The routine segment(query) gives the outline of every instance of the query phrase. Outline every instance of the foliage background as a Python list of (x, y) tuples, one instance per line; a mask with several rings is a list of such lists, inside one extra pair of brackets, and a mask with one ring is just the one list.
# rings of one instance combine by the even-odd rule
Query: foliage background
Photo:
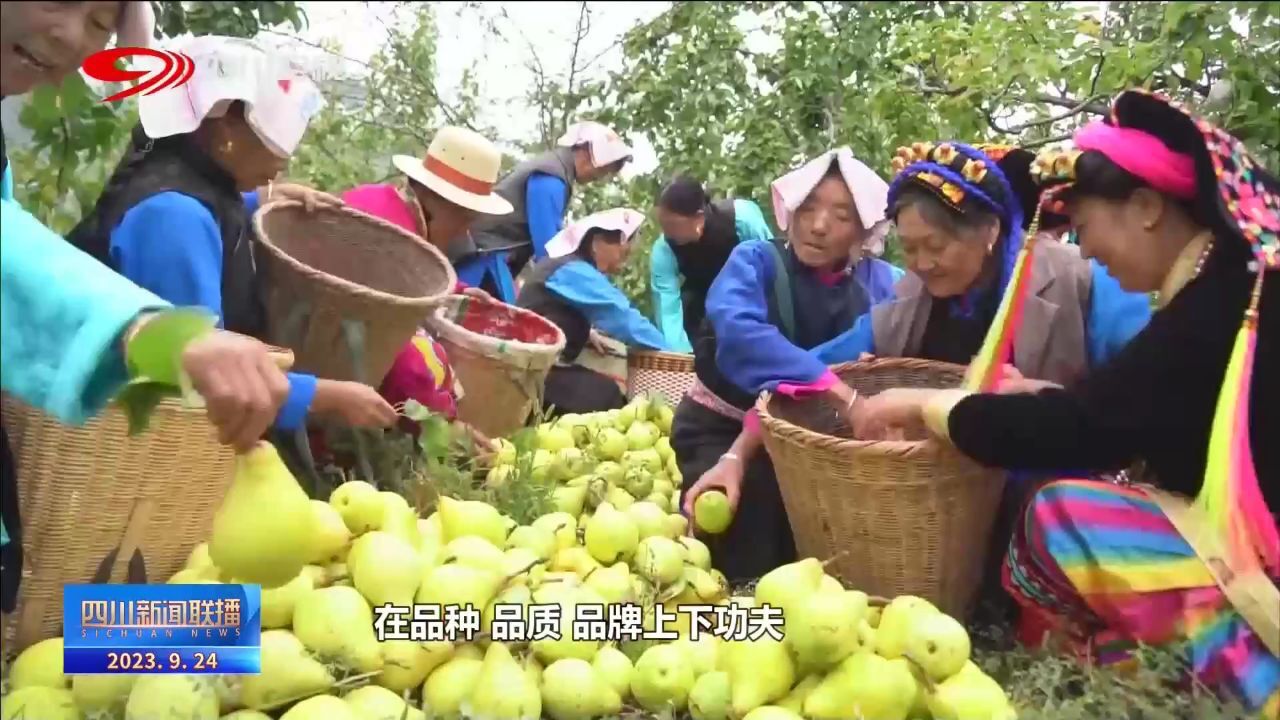
[[(617, 180), (574, 193), (573, 215), (621, 204), (647, 211), (663, 182), (678, 171), (701, 176), (717, 195), (751, 198), (772, 218), (768, 182), (798, 163), (833, 146), (844, 145), (885, 176), (895, 147), (919, 140), (951, 138), (1039, 145), (1065, 141), (1075, 127), (1104, 113), (1108, 99), (1125, 87), (1141, 86), (1167, 93), (1229, 128), (1246, 141), (1268, 168), (1280, 162), (1280, 2), (1081, 3), (803, 2), (675, 3), (652, 21), (634, 26), (620, 38), (621, 66), (604, 73), (581, 51), (601, 4), (582, 2), (565, 19), (574, 27), (566, 44), (530, 41), (535, 82), (528, 88), (529, 122), (519, 137), (504, 137), (481, 121), (486, 101), (470, 74), (445, 98), (436, 77), (437, 11), (431, 4), (405, 3), (405, 21), (388, 28), (388, 40), (352, 82), (325, 84), (329, 105), (314, 122), (289, 171), (292, 178), (330, 191), (391, 177), (389, 158), (392, 153), (420, 154), (436, 128), (446, 123), (464, 124), (526, 154), (547, 146), (576, 118), (597, 118), (623, 132), (646, 132), (661, 162), (656, 172), (625, 182)], [(131, 100), (109, 105), (77, 75), (61, 89), (36, 91), (21, 116), (35, 144), (13, 153), (18, 200), (56, 229), (66, 232), (93, 202), (126, 143), (137, 112)], [(289, 33), (307, 25), (306, 15), (295, 2), (156, 2), (161, 34), (214, 33), (242, 36)], [(646, 313), (649, 309), (647, 250), (657, 231), (654, 223), (645, 224), (628, 268), (615, 280)], [(466, 3), (459, 11), (497, 37), (520, 32), (499, 4)], [(547, 71), (553, 57), (569, 58), (564, 71)]]

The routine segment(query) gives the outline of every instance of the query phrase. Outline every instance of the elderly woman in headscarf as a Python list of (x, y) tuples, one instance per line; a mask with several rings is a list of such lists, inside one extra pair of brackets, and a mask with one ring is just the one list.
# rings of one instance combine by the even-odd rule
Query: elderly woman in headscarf
[[(860, 359), (863, 354), (892, 357), (913, 357), (967, 365), (979, 351), (1010, 278), (1025, 232), (1031, 227), (1038, 194), (1030, 179), (1031, 152), (988, 147), (986, 151), (958, 143), (919, 143), (899, 150), (893, 164), (898, 173), (889, 190), (889, 216), (893, 219), (910, 274), (897, 289), (897, 297), (859, 318), (850, 331), (814, 350), (828, 364)], [(1077, 246), (1049, 240), (1034, 244), (1030, 298), (1022, 309), (1026, 328), (1012, 354), (1012, 368), (1023, 377), (1063, 385), (1102, 363), (1124, 346), (1150, 319), (1150, 300), (1146, 294), (1125, 292), (1101, 264), (1081, 257)], [(1056, 228), (1061, 222), (1041, 215), (1041, 223)]]
[(715, 566), (732, 582), (749, 580), (795, 559), (794, 542), (770, 459), (761, 449), (758, 421), (752, 408), (757, 395), (766, 389), (791, 395), (816, 395), (829, 401), (837, 411), (849, 415), (855, 394), (810, 351), (835, 337), (875, 305), (890, 298), (902, 271), (877, 258), (863, 256), (863, 248), (884, 236), (887, 184), (844, 147), (821, 155), (771, 184), (776, 219), (787, 235), (786, 242), (748, 241), (735, 248), (708, 293), (706, 312), (712, 330), (696, 340), (694, 350), (697, 382), (676, 410), (671, 441), (684, 482), (684, 511), (691, 516), (698, 495), (712, 487), (724, 490), (738, 510), (726, 533), (708, 539)]
[(523, 272), (530, 260), (539, 261), (547, 257), (546, 244), (562, 229), (574, 188), (581, 183), (591, 183), (616, 175), (632, 157), (632, 150), (611, 128), (597, 122), (581, 121), (570, 126), (554, 148), (522, 162), (498, 182), (494, 191), (514, 207), (514, 211), (498, 216), (482, 218), (471, 225), (468, 232), (449, 240), (449, 258), (457, 269), (461, 281), (490, 293), (507, 303), (513, 303), (517, 294), (514, 278)]
[(644, 219), (641, 213), (627, 208), (614, 208), (575, 221), (549, 241), (545, 249), (550, 259), (535, 264), (519, 297), (519, 306), (539, 314), (556, 324), (566, 335), (566, 344), (559, 361), (551, 370), (546, 381), (545, 404), (554, 408), (556, 415), (589, 413), (625, 407), (626, 399), (616, 382), (603, 374), (575, 363), (596, 329), (628, 345), (657, 350), (667, 349), (665, 339), (653, 324), (631, 305), (627, 298), (607, 277), (622, 270), (630, 249), (630, 240)]
[[(204, 330), (173, 335), (175, 315), (185, 313), (133, 284), (57, 236), (14, 201), (11, 169), (0, 141), (0, 329), (0, 381), (3, 391), (69, 425), (82, 425), (122, 394), (138, 371), (124, 360), (137, 347), (185, 372), (206, 403), (208, 415), (223, 442), (245, 451), (257, 442), (286, 398), (288, 383), (262, 343), (233, 333)], [(41, 85), (58, 85), (93, 53), (103, 50), (114, 32), (121, 46), (146, 46), (150, 42), (154, 20), (149, 2), (69, 2), (55, 3), (1, 2), (0, 7), (0, 97), (24, 94)], [(15, 465), (4, 429), (0, 428), (0, 610), (8, 614), (14, 609), (23, 572), (23, 542)], [(177, 377), (150, 379), (177, 384)]]
[(1038, 164), (1052, 202), (1061, 202), (1087, 256), (1095, 257), (1131, 292), (1159, 292), (1160, 307), (1146, 326), (1113, 358), (1070, 387), (1011, 394), (898, 389), (869, 398), (856, 413), (854, 428), (860, 437), (880, 437), (888, 427), (921, 428), (987, 466), (1049, 471), (1069, 466), (1101, 475), (1128, 469), (1129, 482), (1087, 478), (1050, 481), (1034, 495), (1009, 547), (1004, 584), (1022, 607), (1030, 642), (1038, 644), (1044, 628), (1056, 630), (1094, 659), (1120, 660), (1136, 645), (1185, 647), (1197, 679), (1230, 692), (1263, 717), (1280, 717), (1280, 533), (1275, 516), (1280, 504), (1280, 291), (1280, 180), (1255, 162), (1238, 139), (1152, 94), (1130, 90), (1113, 102), (1109, 119), (1091, 124), (1076, 134), (1074, 149)]
[[(313, 115), (324, 103), (311, 79), (246, 39), (207, 36), (194, 38), (181, 48), (196, 64), (188, 83), (139, 98), (140, 126), (134, 130), (133, 142), (94, 208), (67, 237), (74, 244), (143, 287), (173, 303), (204, 307), (217, 315), (223, 328), (260, 339), (266, 328), (248, 221), (262, 196), (273, 195), (273, 180), (282, 172)], [(290, 395), (275, 424), (281, 430), (297, 430), (309, 413), (339, 416), (349, 425), (385, 427), (395, 422), (396, 412), (373, 388), (360, 383), (329, 380), (290, 372)], [(292, 187), (292, 196), (318, 202), (305, 188)]]

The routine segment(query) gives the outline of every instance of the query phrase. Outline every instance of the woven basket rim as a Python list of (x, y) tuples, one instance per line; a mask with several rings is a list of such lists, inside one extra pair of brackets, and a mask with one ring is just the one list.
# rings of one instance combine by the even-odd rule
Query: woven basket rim
[[(559, 355), (567, 341), (565, 334), (555, 323), (532, 311), (494, 299), (458, 294), (451, 294), (445, 296), (436, 306), (431, 315), (432, 327), (442, 335), (449, 336), (456, 342), (460, 341), (476, 349), (493, 347), (501, 344), (513, 349), (537, 355)], [(475, 303), (500, 306), (518, 316), (527, 317), (553, 331), (556, 335), (557, 340), (554, 344), (532, 343), (510, 339), (502, 339), (476, 332), (466, 328), (444, 315), (465, 303)]]
[(628, 365), (647, 360), (665, 360), (680, 363), (693, 362), (694, 356), (692, 353), (680, 353), (674, 352), (635, 348), (636, 349), (628, 349), (627, 356)]
[[(856, 440), (835, 437), (805, 428), (775, 416), (768, 410), (774, 393), (765, 390), (758, 398), (755, 407), (762, 425), (768, 433), (783, 441), (804, 445), (814, 449), (838, 452), (858, 451), (859, 453), (908, 458), (919, 456), (937, 456), (945, 452), (943, 444), (932, 438), (914, 441), (886, 440)], [(964, 370), (964, 366), (944, 362), (914, 358), (876, 358), (869, 360), (844, 362), (830, 367), (833, 374), (840, 376), (854, 369), (871, 371), (886, 368), (932, 369)]]
[(369, 298), (403, 307), (433, 308), (452, 293), (457, 284), (456, 271), (443, 252), (419, 236), (395, 224), (373, 215), (344, 205), (336, 207), (323, 206), (314, 209), (313, 214), (336, 213), (345, 215), (359, 222), (374, 226), (412, 242), (414, 246), (427, 252), (444, 270), (446, 283), (441, 293), (411, 298), (386, 292), (350, 281), (306, 264), (295, 258), (274, 244), (264, 229), (264, 219), (270, 211), (294, 207), (305, 207), (301, 200), (279, 199), (263, 204), (253, 216), (253, 224), (257, 241), (274, 259), (283, 263), (295, 272), (336, 288), (348, 294)]

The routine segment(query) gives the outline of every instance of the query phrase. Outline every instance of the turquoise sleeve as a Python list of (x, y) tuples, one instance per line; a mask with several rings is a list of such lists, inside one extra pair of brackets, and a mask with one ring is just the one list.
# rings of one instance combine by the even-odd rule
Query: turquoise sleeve
[(753, 201), (738, 198), (734, 201), (735, 223), (735, 229), (739, 243), (753, 240), (768, 241), (774, 239), (775, 235), (769, 226), (759, 206)]
[(1146, 326), (1152, 315), (1151, 303), (1148, 295), (1125, 291), (1101, 264), (1091, 259), (1092, 286), (1087, 324), (1087, 335), (1091, 366), (1097, 367), (1119, 352), (1125, 345)]
[(123, 333), (141, 312), (169, 308), (170, 304), (115, 273), (41, 224), (36, 218), (10, 199), (0, 201), (0, 378), (4, 390), (70, 424), (80, 425), (102, 410), (129, 379), (119, 343)]
[(651, 279), (650, 283), (657, 325), (670, 348), (675, 352), (692, 353), (692, 347), (684, 327), (681, 293), (681, 285), (676, 258), (664, 236), (660, 235), (654, 243), (650, 259)]
[(858, 360), (862, 353), (875, 353), (873, 328), (870, 313), (865, 313), (857, 319), (851, 329), (811, 350), (824, 364), (831, 365)]

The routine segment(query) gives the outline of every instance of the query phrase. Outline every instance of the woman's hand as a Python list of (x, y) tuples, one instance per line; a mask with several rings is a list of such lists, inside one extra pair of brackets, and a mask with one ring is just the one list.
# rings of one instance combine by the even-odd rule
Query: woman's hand
[(218, 430), (219, 441), (242, 452), (251, 450), (271, 426), (289, 394), (289, 380), (269, 354), (267, 346), (256, 339), (230, 332), (216, 331), (189, 343), (182, 354), (181, 363), (194, 388), (204, 400), (208, 417)]
[(385, 428), (393, 426), (399, 417), (393, 407), (373, 388), (358, 382), (340, 381), (318, 379), (311, 410), (317, 414), (336, 417), (351, 427)]
[(603, 356), (617, 355), (603, 335), (594, 329), (591, 329), (589, 334), (588, 341), (589, 346), (597, 353)]
[(493, 301), (494, 299), (492, 295), (486, 291), (478, 287), (467, 286), (461, 292), (461, 294), (483, 300)]
[(861, 401), (857, 392), (843, 382), (839, 382), (828, 391), (828, 396), (837, 413), (842, 417), (850, 429), (856, 428), (856, 414)]
[(853, 426), (856, 439), (868, 440), (900, 439), (909, 436), (918, 436), (924, 425), (923, 408), (936, 391), (928, 389), (897, 388), (887, 390), (862, 400), (857, 404)]
[(701, 476), (683, 495), (682, 512), (689, 520), (689, 534), (693, 531), (694, 506), (698, 497), (706, 491), (718, 489), (724, 491), (732, 511), (736, 514), (744, 475), (744, 467), (741, 460), (729, 457), (722, 457), (718, 463)]
[(266, 202), (282, 199), (297, 201), (303, 204), (307, 212), (313, 212), (319, 208), (332, 208), (344, 205), (343, 201), (336, 196), (295, 183), (271, 184), (266, 194), (259, 190), (260, 200)]
[(1035, 393), (1046, 388), (1063, 389), (1061, 385), (1049, 381), (1032, 379), (1024, 377), (1016, 367), (1006, 364), (1001, 382), (996, 392), (1002, 394)]

